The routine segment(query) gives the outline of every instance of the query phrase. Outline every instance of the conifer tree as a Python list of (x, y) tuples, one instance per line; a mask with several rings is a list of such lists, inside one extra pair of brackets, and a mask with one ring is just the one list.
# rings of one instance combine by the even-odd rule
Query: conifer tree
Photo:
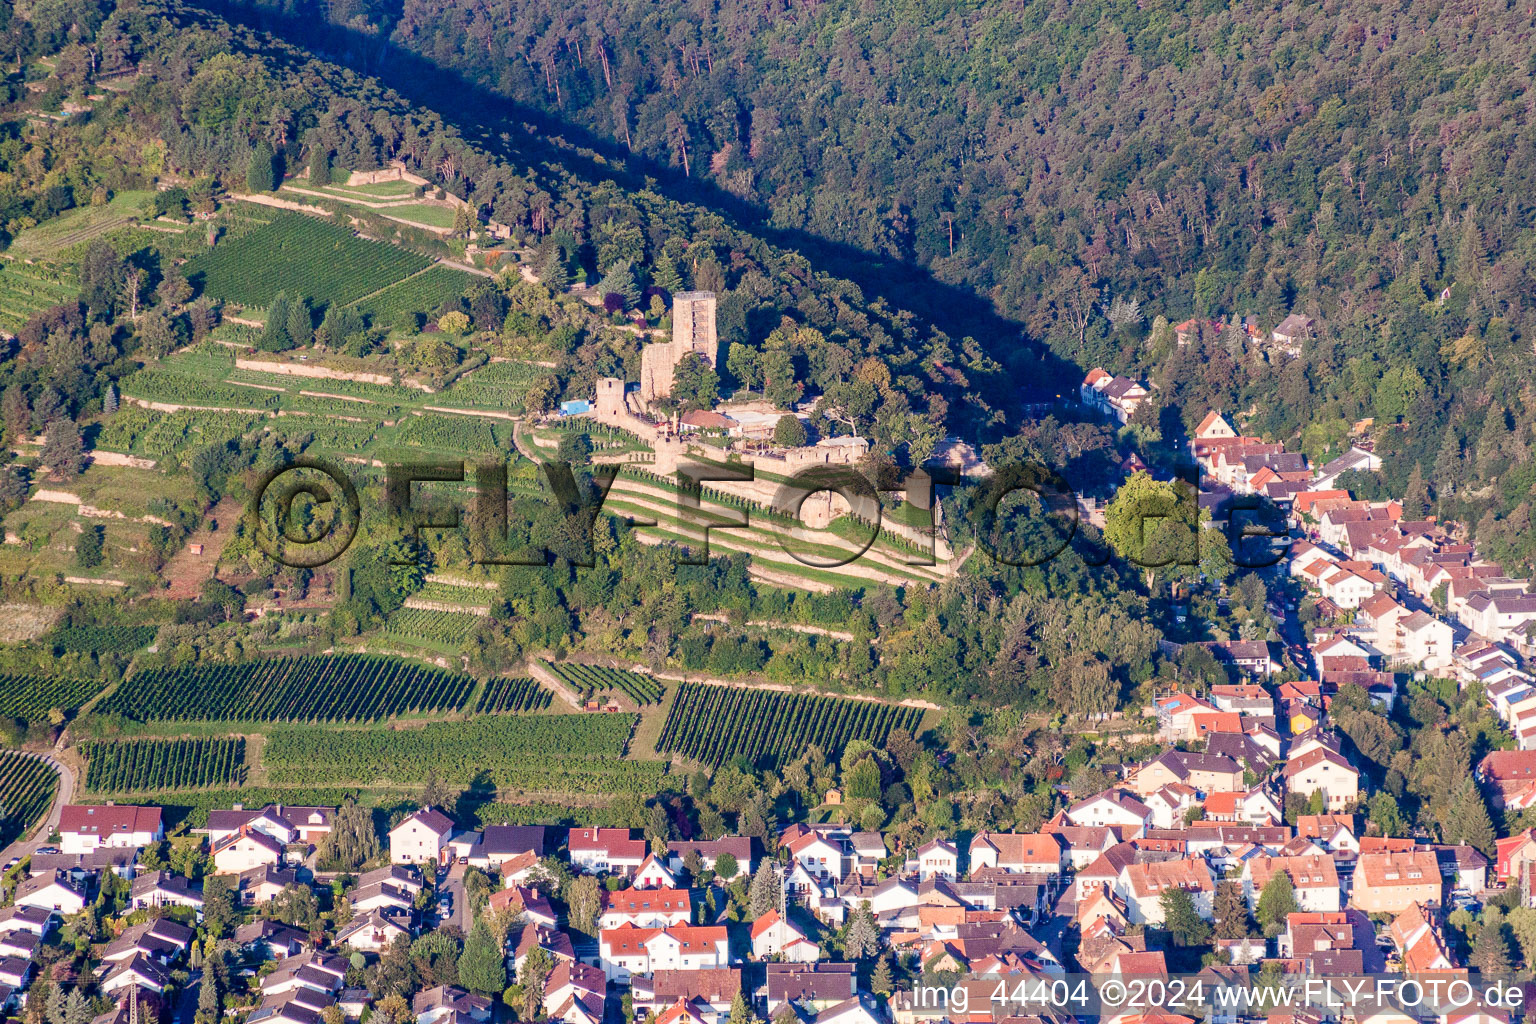
[(302, 295), (291, 300), (285, 320), (286, 330), (293, 347), (307, 347), (313, 342), (313, 322), (309, 303)]
[(275, 169), (275, 155), (270, 144), (263, 140), (254, 147), (251, 155), (246, 177), (247, 190), (251, 193), (271, 192), (276, 190)]
[(331, 159), (329, 151), (324, 147), (317, 144), (311, 150), (308, 174), (309, 185), (316, 187), (322, 187), (331, 184)]
[(284, 293), (279, 292), (273, 299), (269, 306), (263, 331), (258, 341), (258, 347), (264, 351), (281, 352), (292, 348), (294, 344), (288, 330), (288, 323), (290, 315), (290, 303)]

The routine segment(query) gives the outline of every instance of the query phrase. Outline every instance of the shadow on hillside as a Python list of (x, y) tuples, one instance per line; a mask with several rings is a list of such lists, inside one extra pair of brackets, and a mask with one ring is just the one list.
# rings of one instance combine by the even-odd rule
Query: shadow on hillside
[[(799, 251), (819, 270), (854, 282), (868, 297), (880, 297), (892, 310), (905, 310), (917, 317), (917, 327), (938, 329), (955, 341), (972, 336), (1006, 369), (983, 395), (989, 404), (1016, 416), (1021, 385), (1040, 392), (1075, 387), (1083, 371), (1025, 337), (1022, 325), (998, 315), (986, 300), (965, 289), (944, 283), (922, 268), (801, 230), (774, 227), (764, 210), (703, 179), (691, 177), (539, 110), (495, 93), (458, 73), (378, 37), (297, 15), (214, 0), (191, 0), (191, 7), (207, 10), (234, 24), (261, 31), (362, 74), (373, 75), (414, 105), (432, 110), (468, 140), (519, 167), (555, 163), (589, 184), (608, 180), (630, 191), (649, 188), (669, 199), (710, 209), (735, 227), (783, 249)], [(979, 416), (979, 409), (953, 408), (953, 417)], [(986, 439), (979, 423), (975, 435)]]

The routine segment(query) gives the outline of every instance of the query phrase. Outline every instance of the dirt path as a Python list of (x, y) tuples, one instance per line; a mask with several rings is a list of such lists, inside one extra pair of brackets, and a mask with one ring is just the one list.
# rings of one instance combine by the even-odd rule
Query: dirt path
[[(812, 635), (824, 636), (849, 642), (856, 639), (851, 632), (804, 624), (760, 619), (746, 621), (745, 626), (769, 629), (780, 629)], [(729, 616), (723, 613), (694, 613), (691, 618), (696, 621), (710, 621), (724, 623), (729, 623)]]
[(866, 694), (848, 693), (822, 689), (807, 685), (795, 685), (749, 680), (733, 680), (668, 671), (653, 672), (654, 678), (677, 682), (685, 682), (742, 689), (765, 690), (788, 693), (801, 693), (937, 711), (943, 709), (934, 703), (914, 698), (908, 698), (897, 701)]
[[(164, 566), (162, 573), (170, 582), (170, 587), (160, 595), (175, 600), (191, 600), (199, 596), (202, 583), (213, 577), (223, 548), (234, 535), (234, 528), (243, 511), (239, 500), (226, 496), (208, 513), (199, 529), (190, 536), (184, 546)], [(216, 520), (220, 529), (212, 531), (208, 528)], [(197, 546), (201, 546), (201, 554), (192, 553)]]
[(574, 710), (581, 711), (583, 707), (581, 699), (575, 690), (549, 670), (541, 659), (530, 658), (528, 662), (530, 676), (565, 702)]

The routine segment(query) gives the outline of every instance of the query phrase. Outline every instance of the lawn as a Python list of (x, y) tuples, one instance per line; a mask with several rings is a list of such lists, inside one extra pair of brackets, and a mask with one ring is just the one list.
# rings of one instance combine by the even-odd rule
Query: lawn
[(456, 214), (452, 208), (423, 204), (411, 204), (401, 206), (384, 208), (378, 211), (387, 216), (427, 226), (439, 228), (452, 228)]

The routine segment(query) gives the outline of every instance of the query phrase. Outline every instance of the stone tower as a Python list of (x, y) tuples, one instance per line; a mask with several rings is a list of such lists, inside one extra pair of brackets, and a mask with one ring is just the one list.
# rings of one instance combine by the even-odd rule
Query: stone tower
[(690, 352), (698, 354), (713, 368), (717, 368), (716, 294), (709, 292), (684, 292), (674, 296), (672, 316), (673, 320), (673, 337), (674, 363)]
[(675, 295), (672, 310), (673, 334), (670, 342), (647, 345), (641, 351), (640, 401), (648, 406), (652, 401), (671, 395), (675, 366), (689, 353), (697, 354), (713, 369), (717, 369), (718, 343), (716, 328), (716, 295), (711, 292), (687, 292)]

